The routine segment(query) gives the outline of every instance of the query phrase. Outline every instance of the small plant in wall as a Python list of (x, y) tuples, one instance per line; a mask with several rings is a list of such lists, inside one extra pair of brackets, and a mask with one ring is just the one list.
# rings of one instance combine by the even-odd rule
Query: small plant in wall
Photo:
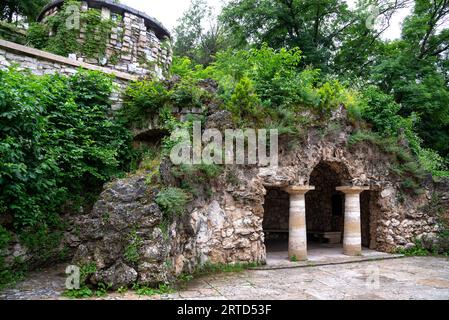
[(298, 257), (297, 259), (296, 255), (293, 255), (290, 259), (291, 262), (298, 262)]
[(155, 200), (158, 205), (164, 213), (164, 217), (170, 220), (177, 216), (181, 216), (185, 211), (185, 207), (189, 200), (189, 195), (183, 190), (178, 188), (172, 187), (168, 187), (160, 191)]
[(138, 236), (136, 231), (132, 231), (129, 236), (129, 243), (127, 247), (125, 248), (124, 257), (126, 261), (132, 264), (136, 264), (139, 260), (139, 250), (141, 246), (142, 242), (142, 239)]

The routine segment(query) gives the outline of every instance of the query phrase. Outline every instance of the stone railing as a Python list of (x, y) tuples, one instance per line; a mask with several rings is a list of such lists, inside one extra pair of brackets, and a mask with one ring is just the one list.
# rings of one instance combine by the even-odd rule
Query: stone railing
[(120, 108), (123, 102), (121, 95), (128, 82), (138, 80), (137, 76), (111, 69), (90, 64), (28, 47), (15, 43), (0, 39), (0, 69), (6, 69), (14, 64), (18, 65), (19, 70), (27, 69), (36, 75), (57, 74), (72, 75), (76, 73), (79, 68), (90, 70), (100, 71), (114, 76), (114, 83), (118, 85), (111, 97), (113, 104), (113, 109), (116, 110)]

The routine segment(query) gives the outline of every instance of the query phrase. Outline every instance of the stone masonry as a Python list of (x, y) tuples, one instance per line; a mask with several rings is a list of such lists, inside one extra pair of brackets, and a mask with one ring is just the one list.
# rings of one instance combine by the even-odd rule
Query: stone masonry
[[(109, 39), (104, 39), (107, 43), (105, 55), (94, 59), (85, 57), (81, 54), (75, 59), (91, 64), (103, 66), (112, 69), (141, 77), (146, 76), (156, 77), (160, 79), (164, 77), (167, 73), (172, 60), (172, 54), (170, 44), (170, 34), (157, 20), (139, 11), (121, 4), (114, 3), (114, 1), (82, 1), (81, 10), (100, 10), (103, 19), (111, 19), (115, 22), (116, 26), (112, 28)], [(53, 2), (44, 8), (38, 20), (43, 24), (48, 17), (58, 13), (64, 1), (58, 0)], [(81, 25), (79, 39), (82, 44), (86, 36), (86, 28)]]
[[(400, 188), (401, 179), (390, 172), (391, 164), (389, 158), (372, 145), (364, 144), (349, 148), (347, 141), (354, 129), (350, 125), (343, 110), (339, 110), (341, 117), (335, 120), (343, 126), (340, 132), (323, 137), (318, 130), (310, 130), (304, 142), (293, 149), (280, 143), (280, 164), (274, 167), (230, 166), (223, 174), (208, 183), (209, 194), (197, 195), (187, 207), (184, 217), (175, 220), (169, 227), (166, 236), (161, 238), (163, 227), (156, 222), (160, 214), (152, 199), (159, 190), (149, 187), (144, 201), (132, 198), (136, 191), (142, 189), (143, 185), (132, 186), (146, 178), (146, 173), (113, 182), (108, 185), (92, 213), (80, 218), (79, 222), (81, 232), (75, 262), (94, 261), (101, 267), (92, 280), (103, 279), (123, 286), (123, 279), (108, 278), (116, 268), (122, 268), (132, 278), (144, 283), (154, 284), (157, 279), (170, 279), (182, 273), (192, 272), (198, 266), (205, 263), (265, 263), (267, 255), (265, 244), (264, 220), (269, 213), (264, 208), (267, 192), (271, 200), (289, 200), (281, 193), (273, 194), (273, 188), (290, 194), (289, 224), (291, 249), (295, 258), (299, 260), (307, 258), (305, 242), (306, 227), (304, 218), (308, 200), (303, 194), (315, 192), (310, 184), (312, 174), (316, 167), (343, 168), (345, 180), (335, 189), (346, 196), (344, 230), (346, 234), (342, 244), (348, 255), (359, 255), (362, 241), (360, 223), (355, 229), (354, 224), (361, 216), (359, 212), (368, 209), (370, 220), (364, 231), (369, 236), (371, 249), (386, 252), (413, 245), (414, 239), (434, 236), (438, 231), (437, 216), (426, 208), (435, 192), (440, 193), (447, 202), (449, 190), (447, 186), (424, 181), (422, 185), (424, 192), (418, 195), (404, 195)], [(138, 264), (126, 262), (126, 247), (129, 243), (129, 234), (134, 230), (143, 237)], [(211, 113), (206, 121), (206, 127), (213, 125), (218, 128), (230, 127), (230, 114), (220, 110)], [(179, 186), (180, 181), (170, 176), (171, 163), (165, 160), (161, 165), (160, 173), (165, 184)], [(135, 220), (145, 216), (153, 222), (150, 228), (144, 222), (140, 227)], [(110, 219), (104, 220), (104, 212), (110, 212)], [(359, 198), (361, 192), (370, 195)], [(282, 224), (281, 228), (285, 228), (285, 219)], [(300, 193), (296, 198), (291, 196)], [(284, 214), (286, 206), (282, 206)], [(217, 120), (218, 113), (221, 120)]]
[(60, 74), (69, 76), (74, 74), (81, 68), (88, 70), (94, 70), (103, 72), (114, 76), (113, 82), (117, 85), (111, 97), (114, 111), (118, 109), (123, 105), (122, 93), (130, 81), (134, 81), (138, 79), (136, 76), (121, 72), (111, 69), (85, 63), (38, 50), (0, 39), (0, 70), (4, 70), (14, 65), (18, 66), (18, 70), (28, 70), (33, 74), (37, 75)]

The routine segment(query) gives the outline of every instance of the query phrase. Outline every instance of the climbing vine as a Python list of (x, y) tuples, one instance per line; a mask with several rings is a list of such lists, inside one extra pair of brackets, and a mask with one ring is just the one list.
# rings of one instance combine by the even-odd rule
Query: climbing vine
[[(107, 41), (110, 37), (113, 28), (117, 26), (119, 20), (115, 21), (111, 19), (103, 19), (99, 10), (93, 9), (82, 11), (78, 1), (69, 1), (64, 3), (63, 7), (55, 15), (48, 17), (45, 23), (35, 23), (30, 25), (27, 37), (29, 44), (39, 49), (64, 56), (74, 53), (93, 59), (101, 59), (106, 56)], [(74, 17), (74, 8), (79, 8), (79, 28), (77, 25), (77, 21)], [(83, 37), (80, 36), (82, 32)]]

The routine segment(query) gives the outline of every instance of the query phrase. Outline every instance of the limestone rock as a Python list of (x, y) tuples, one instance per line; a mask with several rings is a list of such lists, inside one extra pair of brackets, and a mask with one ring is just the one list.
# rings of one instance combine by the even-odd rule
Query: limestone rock
[(133, 284), (137, 279), (138, 274), (135, 270), (127, 265), (121, 261), (117, 261), (114, 265), (107, 269), (95, 273), (93, 277), (93, 282), (97, 284), (101, 282), (107, 285), (111, 285), (113, 290), (115, 290), (121, 287), (127, 287)]

